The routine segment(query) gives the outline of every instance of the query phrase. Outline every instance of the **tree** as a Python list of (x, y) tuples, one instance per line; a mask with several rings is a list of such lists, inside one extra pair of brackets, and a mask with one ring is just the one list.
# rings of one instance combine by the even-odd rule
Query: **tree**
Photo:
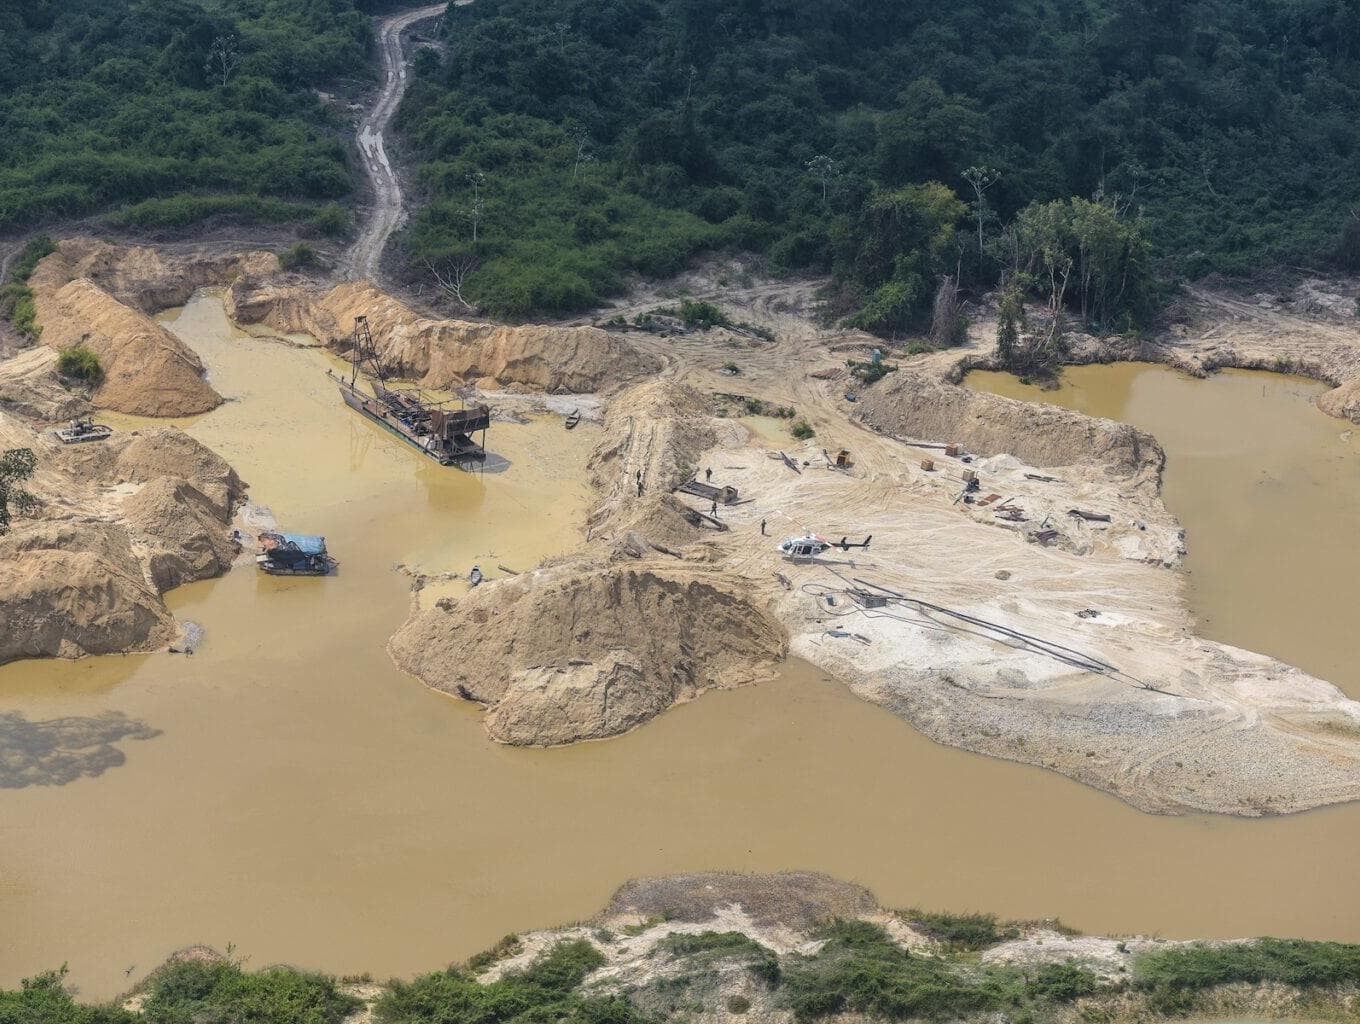
[(224, 89), (228, 84), (231, 76), (240, 65), (241, 59), (237, 46), (236, 37), (232, 34), (214, 36), (205, 65), (205, 72), (214, 78), (219, 78)]
[(571, 135), (574, 142), (574, 159), (572, 179), (573, 184), (577, 179), (581, 165), (595, 159), (589, 151), (590, 137), (584, 126), (576, 126), (571, 130)]
[(34, 495), (17, 485), (31, 477), (36, 468), (37, 461), (34, 452), (27, 448), (7, 450), (0, 458), (0, 534), (7, 532), (15, 512), (22, 515), (30, 515), (37, 511), (39, 501)]
[(985, 192), (1000, 179), (1002, 173), (992, 168), (977, 166), (970, 166), (963, 171), (961, 175), (974, 191), (974, 211), (976, 220), (979, 260), (984, 257), (983, 231), (984, 221), (989, 210), (985, 200)]
[(838, 165), (832, 158), (825, 154), (818, 154), (806, 163), (806, 168), (819, 183), (821, 187), (823, 207), (827, 204), (829, 184), (839, 173)]
[(479, 226), (483, 217), (485, 206), (482, 191), (487, 180), (483, 172), (475, 171), (467, 175), (466, 179), (473, 192), (472, 200), (468, 208), (468, 214), (472, 227), (472, 241), (475, 246), (478, 240)]
[(1004, 291), (998, 313), (996, 358), (1005, 369), (1014, 369), (1021, 339), (1021, 333), (1025, 327), (1025, 313), (1022, 293), (1017, 287), (1011, 286)]
[(445, 262), (442, 268), (432, 260), (425, 260), (425, 265), (435, 279), (440, 291), (460, 304), (470, 313), (477, 313), (477, 307), (464, 297), (463, 289), (468, 279), (480, 266), (480, 259), (474, 254), (468, 253), (453, 257)]

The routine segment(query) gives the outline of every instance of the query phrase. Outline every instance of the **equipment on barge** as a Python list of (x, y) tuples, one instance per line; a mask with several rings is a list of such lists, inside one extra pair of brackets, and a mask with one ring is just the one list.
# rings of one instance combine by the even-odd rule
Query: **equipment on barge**
[(327, 552), (324, 536), (266, 532), (259, 536), (261, 549), (256, 558), (258, 569), (273, 575), (291, 575), (322, 576), (330, 574), (338, 563)]
[[(456, 410), (443, 409), (416, 390), (395, 390), (387, 386), (388, 375), (378, 360), (366, 316), (357, 316), (355, 322), (351, 359), (352, 369), (350, 380), (338, 382), (341, 395), (347, 405), (443, 465), (463, 465), (479, 462), (486, 458), (485, 439), (490, 420), (490, 408), (484, 405)], [(366, 393), (358, 384), (361, 368), (366, 371), (373, 394)], [(481, 444), (474, 440), (473, 435), (480, 430)]]

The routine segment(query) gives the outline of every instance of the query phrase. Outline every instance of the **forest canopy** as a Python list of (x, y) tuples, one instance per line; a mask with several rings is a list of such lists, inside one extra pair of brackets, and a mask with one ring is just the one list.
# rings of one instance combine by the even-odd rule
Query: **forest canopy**
[(1088, 321), (1116, 324), (1144, 313), (1152, 281), (1329, 261), (1360, 203), (1360, 180), (1354, 173), (1360, 130), (1360, 6), (1340, 0), (985, 0), (867, 4), (854, 0), (482, 0), (452, 10), (446, 19), (447, 57), (422, 56), (399, 122), (420, 161), (418, 184), (428, 201), (405, 234), (411, 272), (459, 264), (475, 268), (461, 293), (489, 312), (508, 315), (589, 309), (633, 272), (664, 275), (706, 248), (733, 247), (765, 253), (775, 268), (831, 273), (839, 284), (838, 307), (873, 329), (890, 332), (920, 324), (942, 274), (989, 286), (1041, 258), (1016, 247), (1047, 216), (1075, 261), (1099, 249), (1100, 277), (1064, 294)]
[(300, 219), (322, 204), (345, 200), (352, 187), (345, 146), (311, 89), (342, 74), (369, 76), (370, 21), (352, 0), (26, 0), (0, 8), (0, 233), (125, 206), (121, 222), (134, 226), (184, 225), (221, 213), (273, 221)]

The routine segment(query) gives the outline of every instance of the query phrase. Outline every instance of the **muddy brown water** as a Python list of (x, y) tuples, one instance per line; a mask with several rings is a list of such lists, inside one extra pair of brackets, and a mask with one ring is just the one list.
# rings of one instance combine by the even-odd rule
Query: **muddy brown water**
[(65, 962), (86, 997), (107, 996), (124, 989), (178, 946), (233, 944), (255, 967), (282, 961), (336, 972), (407, 976), (463, 958), (507, 933), (589, 917), (627, 877), (706, 869), (817, 869), (871, 886), (888, 905), (992, 910), (1013, 918), (1058, 915), (1086, 931), (1155, 932), (1173, 936), (1295, 935), (1360, 941), (1359, 806), (1269, 821), (1150, 817), (1054, 774), (940, 747), (805, 664), (792, 663), (775, 683), (702, 697), (619, 739), (556, 750), (505, 749), (486, 740), (476, 708), (431, 691), (391, 666), (382, 645), (407, 614), (410, 583), (393, 564), (419, 562), (433, 571), (502, 562), (516, 569), (572, 545), (589, 497), (579, 481), (595, 428), (564, 432), (558, 419), (492, 427), (491, 446), (513, 462), (507, 473), (474, 478), (434, 466), (348, 413), (324, 377), (325, 356), (232, 332), (213, 298), (198, 298), (170, 324), (204, 356), (214, 383), (237, 400), (187, 425), (233, 463), (284, 525), (325, 533), (342, 571), (325, 581), (260, 578), (249, 565), (169, 595), (176, 614), (203, 625), (204, 643), (192, 658), (166, 654), (18, 663), (0, 668), (0, 753), (14, 753), (6, 713), (30, 723), (68, 719), (54, 734), (120, 753), (100, 774), (57, 785), (0, 790), (0, 986)]
[(1351, 696), (1360, 698), (1360, 646), (1356, 634), (1356, 581), (1360, 579), (1360, 438), (1350, 424), (1322, 413), (1312, 403), (1327, 385), (1298, 377), (1258, 371), (1226, 370), (1200, 380), (1156, 364), (1122, 363), (1067, 368), (1057, 390), (1022, 384), (1010, 374), (976, 371), (967, 375), (968, 386), (1013, 398), (1045, 402), (1129, 423), (1154, 434), (1167, 452), (1163, 497), (1186, 531), (1188, 598), (1201, 634), (1213, 639), (1271, 655), (1336, 684)]

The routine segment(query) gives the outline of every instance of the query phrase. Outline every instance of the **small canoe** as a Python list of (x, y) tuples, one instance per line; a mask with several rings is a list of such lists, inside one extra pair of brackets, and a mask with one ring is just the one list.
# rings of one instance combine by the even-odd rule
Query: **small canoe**
[(581, 416), (579, 409), (574, 411), (566, 417), (565, 424), (565, 429), (570, 430), (574, 429), (581, 422)]

